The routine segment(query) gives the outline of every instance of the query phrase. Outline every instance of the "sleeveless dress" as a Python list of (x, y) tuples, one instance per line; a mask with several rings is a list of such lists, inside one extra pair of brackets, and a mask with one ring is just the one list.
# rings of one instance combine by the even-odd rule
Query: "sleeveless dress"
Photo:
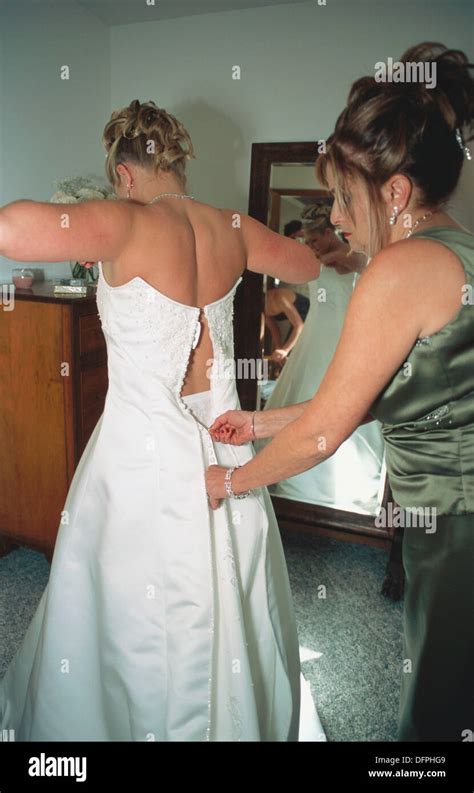
[(406, 575), (405, 610), (405, 645), (400, 708), (399, 740), (463, 741), (474, 729), (474, 329), (474, 234), (448, 227), (436, 227), (412, 235), (436, 241), (450, 249), (464, 266), (466, 290), (463, 304), (456, 317), (438, 332), (417, 341), (404, 364), (377, 398), (370, 410), (383, 424), (388, 475), (395, 502), (412, 514), (405, 514), (403, 556)]
[[(227, 363), (233, 358), (233, 298), (240, 279), (224, 297), (204, 307), (214, 349), (210, 391), (187, 399), (180, 396), (191, 352), (199, 340), (201, 309), (175, 302), (138, 276), (118, 288), (107, 284), (100, 268), (97, 301), (108, 350), (109, 387), (104, 410), (80, 461), (68, 494), (55, 547), (49, 581), (25, 636), (0, 685), (0, 729), (14, 729), (16, 741), (298, 741), (300, 704), (299, 648), (288, 576), (278, 528), (267, 491), (261, 489), (245, 500), (225, 500), (216, 512), (208, 507), (204, 476), (208, 465), (216, 462), (227, 467), (247, 462), (253, 455), (252, 448), (214, 444), (206, 428), (222, 411), (239, 408), (235, 380)], [(315, 711), (306, 712), (311, 740), (326, 740)]]
[[(375, 514), (381, 501), (384, 476), (384, 446), (380, 423), (371, 422), (357, 429), (340, 447), (333, 456), (319, 465), (300, 474), (270, 486), (269, 491), (276, 496), (363, 514)], [(336, 350), (353, 287), (358, 276), (354, 273), (338, 274), (336, 270), (322, 265), (320, 276), (309, 283), (310, 307), (302, 332), (286, 363), (266, 404), (265, 409), (279, 408), (311, 399), (317, 391)], [(261, 440), (255, 444), (257, 449), (263, 448), (270, 440)]]

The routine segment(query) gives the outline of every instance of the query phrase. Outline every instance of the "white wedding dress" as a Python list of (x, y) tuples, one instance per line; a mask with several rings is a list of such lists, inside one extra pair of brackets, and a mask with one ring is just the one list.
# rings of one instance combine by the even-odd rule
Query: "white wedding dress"
[(204, 476), (207, 465), (217, 462), (226, 466), (246, 463), (253, 455), (252, 448), (214, 444), (206, 428), (223, 411), (239, 407), (235, 383), (225, 362), (233, 358), (232, 303), (240, 278), (228, 294), (204, 308), (215, 353), (210, 391), (184, 399), (180, 395), (189, 359), (201, 331), (200, 309), (173, 301), (137, 276), (119, 288), (108, 285), (100, 271), (97, 300), (108, 351), (109, 386), (104, 411), (86, 447), (69, 490), (54, 552), (49, 581), (25, 636), (0, 685), (0, 729), (13, 729), (16, 741), (281, 741), (326, 740), (316, 713), (306, 694), (301, 725), (299, 650), (287, 570), (276, 521), (266, 489), (258, 490), (246, 500), (225, 500), (216, 512), (208, 507)]
[[(385, 469), (384, 444), (380, 422), (374, 421), (359, 427), (341, 445), (335, 454), (320, 464), (302, 473), (271, 486), (269, 492), (280, 497), (352, 512), (375, 515), (382, 501)], [(319, 277), (309, 283), (310, 308), (301, 334), (286, 363), (264, 408), (273, 409), (310, 400), (317, 391), (334, 356), (341, 333), (350, 298), (359, 275), (355, 273), (339, 274), (334, 268), (323, 265)], [(257, 450), (261, 450), (270, 440), (261, 440), (256, 443)]]

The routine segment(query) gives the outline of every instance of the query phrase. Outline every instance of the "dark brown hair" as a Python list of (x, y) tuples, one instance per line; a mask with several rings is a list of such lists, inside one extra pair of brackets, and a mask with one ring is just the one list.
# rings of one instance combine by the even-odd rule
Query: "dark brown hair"
[(187, 161), (195, 156), (191, 139), (183, 124), (165, 110), (160, 108), (151, 100), (142, 104), (135, 99), (129, 106), (114, 111), (104, 130), (102, 141), (107, 151), (106, 172), (110, 183), (115, 186), (118, 182), (117, 167), (120, 163), (130, 162), (156, 170), (173, 171), (185, 185), (185, 169)]
[(346, 107), (337, 120), (334, 132), (326, 142), (326, 153), (317, 157), (316, 172), (318, 179), (327, 186), (327, 169), (330, 164), (335, 180), (335, 193), (341, 206), (352, 216), (349, 198), (348, 180), (358, 178), (366, 191), (369, 215), (369, 255), (373, 255), (388, 243), (389, 236), (386, 209), (381, 197), (381, 186), (395, 173), (405, 174), (419, 191), (419, 205), (433, 208), (445, 203), (457, 185), (465, 155), (456, 138), (457, 128), (463, 133), (464, 141), (470, 140), (474, 115), (474, 81), (469, 71), (473, 66), (462, 51), (450, 49), (441, 44), (426, 42), (410, 48), (400, 59), (402, 63), (436, 63), (436, 86), (430, 89), (420, 82), (377, 82), (374, 76), (362, 77), (352, 85)]

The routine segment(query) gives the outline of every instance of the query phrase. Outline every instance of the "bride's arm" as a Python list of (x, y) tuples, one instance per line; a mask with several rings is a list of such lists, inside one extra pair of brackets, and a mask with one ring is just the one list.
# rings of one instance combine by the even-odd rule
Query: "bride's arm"
[(135, 216), (133, 207), (129, 202), (100, 200), (86, 201), (74, 205), (36, 202), (28, 200), (19, 200), (0, 208), (0, 254), (11, 259), (26, 262), (63, 262), (69, 260), (85, 261), (114, 260), (121, 254), (130, 240)]
[(307, 245), (286, 237), (273, 231), (258, 221), (247, 215), (240, 215), (241, 227), (247, 258), (247, 269), (255, 273), (266, 274), (296, 284), (305, 283), (318, 277), (320, 273), (321, 264), (312, 251)]

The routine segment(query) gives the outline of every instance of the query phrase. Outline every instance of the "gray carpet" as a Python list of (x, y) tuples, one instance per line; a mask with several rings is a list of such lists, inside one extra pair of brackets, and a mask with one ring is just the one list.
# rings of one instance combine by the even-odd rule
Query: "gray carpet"
[(0, 559), (0, 678), (2, 677), (10, 660), (13, 656), (23, 637), (48, 580), (50, 566), (43, 555), (27, 549), (20, 549), (12, 552)]
[[(387, 558), (386, 552), (366, 546), (304, 535), (285, 534), (283, 538), (289, 571), (303, 656), (302, 669), (306, 679), (310, 682), (320, 718), (329, 741), (393, 741), (396, 737), (400, 670), (402, 655), (402, 604), (392, 602), (380, 594)], [(49, 565), (41, 554), (21, 548), (0, 559), (0, 679), (20, 643), (48, 579)]]
[(310, 683), (321, 721), (329, 741), (396, 741), (401, 668), (403, 654), (402, 623), (403, 602), (395, 603), (380, 594), (387, 561), (387, 552), (364, 545), (293, 533), (284, 535), (284, 544), (295, 606), (299, 635), (300, 647), (318, 654), (318, 658), (302, 662), (302, 673)]

